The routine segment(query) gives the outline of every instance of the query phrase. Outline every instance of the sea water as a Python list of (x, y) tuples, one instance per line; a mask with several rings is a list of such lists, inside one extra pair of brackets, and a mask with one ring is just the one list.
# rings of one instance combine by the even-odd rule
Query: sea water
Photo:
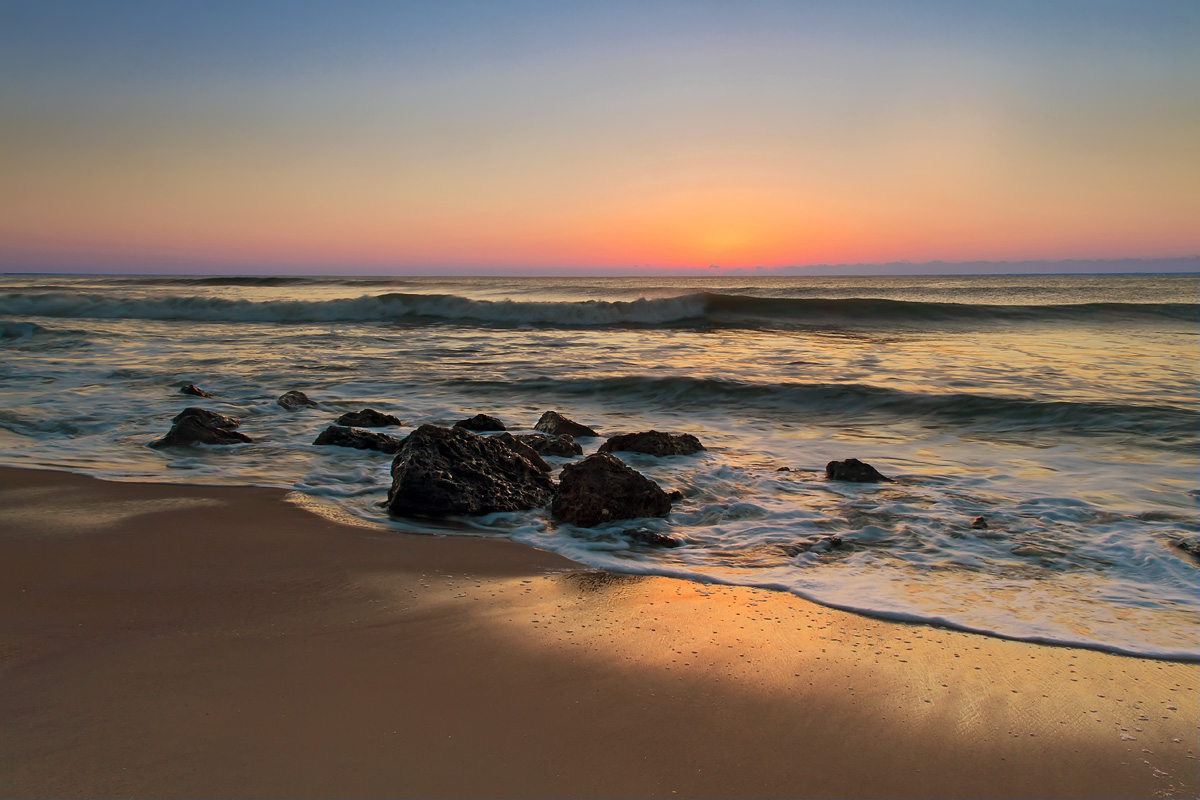
[[(108, 479), (287, 487), (364, 524), (404, 531), (507, 537), (603, 569), (779, 589), (840, 608), (1030, 640), (1081, 645), (1132, 654), (1198, 659), (1197, 561), (1177, 546), (1197, 538), (1198, 280), (1195, 276), (1066, 276), (831, 278), (736, 277), (420, 279), (0, 276), (0, 465), (65, 469)], [(603, 438), (579, 440), (587, 454), (616, 433), (654, 429), (696, 434), (708, 449), (696, 455), (660, 458), (621, 452), (628, 464), (684, 496), (668, 516), (584, 529), (551, 521), (547, 509), (444, 520), (388, 518), (380, 506), (389, 486), (389, 455), (311, 444), (341, 413), (369, 407), (402, 417), (397, 437), (426, 422), (446, 425), (481, 412), (500, 417), (512, 431), (526, 431), (550, 408), (597, 429)], [(253, 444), (151, 450), (179, 410), (194, 404), (240, 418)], [(825, 462), (852, 457), (868, 461), (895, 482), (856, 485), (825, 480)], [(682, 538), (686, 545), (668, 550), (638, 544), (625, 531), (637, 525)], [(322, 407), (288, 412), (275, 399), (289, 388), (305, 391)], [(192, 382), (214, 394), (209, 400), (178, 393)]]

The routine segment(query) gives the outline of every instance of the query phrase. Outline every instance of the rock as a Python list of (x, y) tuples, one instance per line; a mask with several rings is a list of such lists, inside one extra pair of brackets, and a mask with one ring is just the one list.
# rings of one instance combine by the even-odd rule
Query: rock
[(686, 543), (684, 539), (672, 536), (643, 527), (639, 527), (623, 530), (624, 534), (636, 542), (652, 546), (671, 548), (680, 547)]
[(673, 504), (680, 501), (684, 498), (683, 492), (679, 490), (672, 490), (667, 493), (669, 501)]
[(782, 466), (776, 469), (777, 472), (790, 472), (791, 468), (787, 466)]
[(555, 411), (545, 411), (534, 426), (535, 430), (552, 435), (568, 435), (574, 437), (586, 436), (591, 438), (600, 436), (594, 429), (571, 420)]
[(581, 446), (569, 435), (564, 434), (555, 436), (541, 433), (535, 434), (517, 434), (514, 438), (527, 445), (541, 455), (546, 455), (564, 457), (570, 457), (576, 455), (582, 455), (583, 451)]
[(503, 422), (492, 416), (480, 413), (468, 419), (454, 423), (454, 427), (468, 430), (485, 432), (490, 431), (505, 431), (506, 427)]
[(372, 450), (392, 454), (398, 451), (401, 440), (396, 437), (352, 427), (346, 427), (334, 425), (327, 428), (314, 440), (313, 445), (324, 445), (345, 447), (366, 450)]
[(550, 472), (551, 468), (544, 460), (538, 452), (530, 446), (521, 441), (508, 432), (504, 432), (490, 438), (503, 442), (511, 448), (526, 458), (543, 472)]
[(222, 414), (198, 407), (188, 407), (174, 417), (172, 422), (177, 424), (187, 418), (192, 417), (196, 418), (206, 425), (212, 427), (230, 430), (240, 427), (241, 420)]
[(816, 550), (820, 552), (843, 548), (844, 542), (840, 536), (832, 535), (817, 538), (795, 544), (781, 546), (782, 550), (788, 555), (793, 557), (809, 551)]
[(180, 388), (180, 393), (185, 395), (196, 396), (204, 398), (212, 398), (211, 394), (193, 384), (188, 384)]
[(402, 440), (391, 466), (392, 485), (388, 493), (387, 506), (389, 513), (400, 515), (444, 516), (450, 514), (479, 514), (501, 511), (525, 510), (545, 505), (554, 494), (554, 486), (549, 477), (527, 458), (503, 441), (474, 434), (462, 429), (447, 428), (427, 424), (419, 427)]
[(1200, 562), (1200, 541), (1195, 536), (1189, 539), (1185, 538), (1174, 541), (1174, 546), (1196, 559)]
[(852, 458), (841, 461), (831, 461), (826, 466), (826, 478), (832, 480), (866, 483), (867, 482), (892, 482), (890, 478), (885, 477), (870, 465)]
[(158, 448), (204, 444), (223, 445), (253, 442), (251, 438), (233, 429), (241, 425), (239, 420), (201, 408), (192, 407), (184, 410), (173, 419), (173, 426), (165, 436), (150, 443), (149, 447)]
[(989, 526), (987, 520), (982, 516), (978, 516), (972, 520), (971, 527), (973, 529), (988, 529)]
[(596, 453), (580, 461), (565, 465), (560, 475), (560, 483), (551, 508), (552, 515), (557, 520), (587, 527), (615, 520), (666, 515), (670, 510), (671, 505), (667, 494), (652, 480), (626, 465), (618, 458), (608, 453)]
[(698, 439), (690, 434), (675, 435), (654, 430), (613, 436), (600, 446), (599, 452), (615, 452), (622, 451), (643, 453), (656, 456), (689, 455), (705, 449)]
[(281, 406), (290, 411), (294, 411), (301, 407), (318, 407), (318, 403), (312, 400), (303, 392), (296, 390), (290, 390), (282, 395), (277, 399), (277, 403)]
[(349, 412), (344, 414), (336, 420), (336, 425), (373, 428), (377, 427), (402, 426), (403, 422), (398, 418), (392, 415), (379, 412), (373, 409), (368, 408), (357, 412)]

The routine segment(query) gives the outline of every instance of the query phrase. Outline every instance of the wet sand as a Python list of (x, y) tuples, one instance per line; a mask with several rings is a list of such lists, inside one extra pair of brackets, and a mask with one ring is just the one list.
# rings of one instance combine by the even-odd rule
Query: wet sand
[(0, 794), (5, 796), (976, 797), (1197, 797), (1198, 666), (1029, 644), (845, 614), (780, 593), (584, 571), (564, 559), (500, 540), (401, 535), (343, 524), (296, 506), (282, 490), (109, 483), (63, 473), (0, 469)]

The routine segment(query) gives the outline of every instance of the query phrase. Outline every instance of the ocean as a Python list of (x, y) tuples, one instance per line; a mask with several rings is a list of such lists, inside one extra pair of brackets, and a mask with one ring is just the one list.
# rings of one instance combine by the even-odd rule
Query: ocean
[[(1014, 638), (1174, 659), (1200, 660), (1197, 560), (1178, 545), (1197, 542), (1200, 286), (1197, 276), (462, 278), (124, 277), (0, 275), (0, 465), (60, 469), (115, 480), (284, 487), (315, 512), (385, 530), (507, 538), (602, 569), (776, 589), (842, 609)], [(396, 415), (406, 426), (384, 431), (401, 437), (423, 422), (447, 425), (481, 412), (499, 417), (513, 432), (529, 431), (545, 409), (597, 428), (603, 438), (579, 441), (590, 454), (610, 435), (651, 429), (695, 434), (708, 449), (696, 455), (659, 458), (622, 452), (623, 461), (683, 496), (668, 516), (585, 529), (554, 523), (546, 510), (438, 520), (389, 518), (379, 505), (388, 492), (390, 455), (311, 444), (342, 413), (369, 407)], [(178, 411), (194, 404), (240, 418), (251, 444), (151, 449)], [(825, 480), (825, 463), (852, 457), (869, 462), (895, 482), (859, 485)], [(685, 539), (682, 548), (655, 548), (633, 541), (624, 531), (635, 524)], [(304, 391), (322, 407), (288, 412), (275, 399), (291, 388)], [(187, 382), (213, 393), (212, 400), (179, 394)]]

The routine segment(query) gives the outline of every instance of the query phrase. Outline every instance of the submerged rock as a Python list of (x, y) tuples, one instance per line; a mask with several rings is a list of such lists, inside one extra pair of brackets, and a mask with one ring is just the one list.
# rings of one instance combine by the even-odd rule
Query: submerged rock
[(388, 494), (387, 507), (390, 514), (437, 516), (525, 510), (545, 505), (554, 494), (554, 484), (540, 468), (508, 444), (495, 438), (476, 435), (462, 429), (447, 428), (426, 424), (418, 428), (402, 440), (391, 467), (392, 485)]
[(150, 443), (150, 447), (158, 449), (166, 447), (187, 446), (198, 444), (224, 445), (253, 442), (250, 437), (235, 430), (240, 424), (240, 420), (197, 407), (189, 407), (172, 419), (173, 426), (165, 436)]
[(211, 398), (212, 395), (194, 384), (188, 384), (180, 387), (180, 393), (185, 395), (196, 396), (204, 398)]
[(545, 411), (533, 428), (539, 431), (553, 435), (568, 435), (574, 437), (586, 436), (591, 438), (600, 436), (594, 429), (569, 419), (555, 411)]
[(1200, 541), (1195, 537), (1188, 539), (1179, 539), (1174, 542), (1174, 546), (1179, 549), (1188, 554), (1193, 558), (1200, 561)]
[(582, 455), (583, 451), (581, 446), (569, 435), (565, 434), (555, 436), (541, 433), (534, 434), (517, 434), (514, 438), (530, 447), (542, 456), (546, 455), (564, 457), (570, 457), (576, 455)]
[(402, 426), (403, 422), (395, 416), (368, 408), (355, 412), (349, 412), (344, 414), (336, 420), (336, 425), (372, 428), (377, 427)]
[(689, 455), (706, 449), (694, 435), (688, 434), (675, 435), (655, 430), (613, 436), (599, 447), (599, 452), (616, 452), (621, 451), (642, 453), (656, 456)]
[(480, 432), (505, 431), (506, 427), (502, 421), (495, 417), (480, 413), (468, 419), (454, 423), (453, 427), (467, 430)]
[(841, 461), (831, 461), (826, 466), (826, 476), (828, 480), (833, 480), (864, 483), (869, 482), (892, 482), (892, 480), (883, 475), (870, 465), (857, 459), (852, 458)]
[(988, 529), (989, 527), (988, 523), (985, 517), (981, 516), (977, 516), (972, 521), (971, 528), (979, 530), (984, 529)]
[(586, 527), (616, 520), (665, 515), (670, 512), (671, 504), (667, 494), (652, 480), (626, 465), (618, 458), (608, 453), (596, 453), (578, 462), (565, 465), (560, 475), (560, 483), (551, 508), (554, 519)]
[(294, 411), (301, 407), (318, 407), (318, 403), (312, 400), (303, 392), (296, 390), (290, 390), (282, 395), (277, 399), (277, 403), (281, 406), (290, 411)]
[(322, 445), (346, 447), (364, 450), (372, 450), (392, 454), (396, 453), (399, 448), (401, 440), (396, 437), (352, 427), (346, 427), (334, 425), (327, 428), (314, 440), (313, 445)]
[(788, 555), (793, 557), (811, 551), (825, 552), (831, 550), (838, 550), (843, 548), (844, 542), (840, 536), (831, 535), (817, 538), (795, 544), (782, 545), (781, 549)]
[(550, 472), (551, 468), (544, 460), (538, 452), (530, 446), (508, 432), (504, 432), (490, 438), (502, 442), (526, 458), (543, 472)]
[(639, 527), (623, 530), (624, 534), (636, 542), (652, 546), (670, 548), (682, 547), (687, 542), (683, 539), (639, 526)]

